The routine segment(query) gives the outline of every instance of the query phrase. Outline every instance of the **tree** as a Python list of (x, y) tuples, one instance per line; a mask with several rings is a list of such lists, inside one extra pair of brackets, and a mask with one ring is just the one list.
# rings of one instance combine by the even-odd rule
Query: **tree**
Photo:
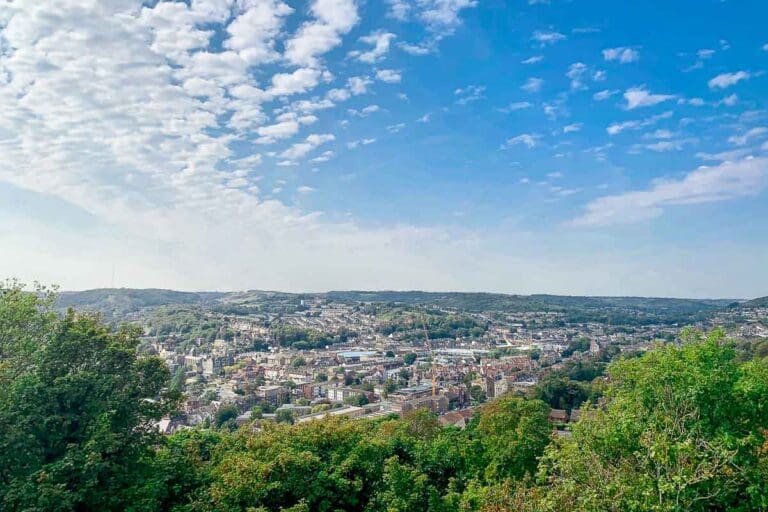
[(369, 404), (369, 399), (365, 393), (355, 394), (350, 396), (344, 400), (344, 403), (350, 405), (359, 406), (359, 407)]
[(481, 410), (477, 430), (481, 435), (481, 441), (487, 457), (486, 463), (485, 476), (488, 481), (500, 481), (506, 478), (521, 478), (527, 474), (534, 474), (538, 461), (549, 441), (552, 429), (548, 421), (549, 407), (539, 400), (528, 400), (518, 397), (505, 395), (484, 406)]
[(765, 449), (768, 412), (764, 398), (768, 392), (768, 365), (763, 360), (738, 364), (732, 345), (724, 340), (723, 332), (715, 330), (707, 336), (695, 331), (684, 332), (682, 346), (660, 346), (638, 358), (620, 360), (609, 367), (611, 384), (606, 393), (606, 407), (585, 409), (570, 438), (561, 440), (548, 449), (541, 470), (541, 477), (548, 485), (544, 498), (532, 507), (537, 510), (560, 510), (568, 504), (578, 503), (584, 510), (656, 510), (660, 511), (763, 510), (768, 506), (768, 460)]
[(470, 395), (473, 401), (478, 404), (483, 403), (487, 400), (487, 395), (480, 385), (473, 385), (470, 389)]
[(292, 410), (286, 409), (279, 409), (276, 413), (276, 421), (279, 423), (284, 423), (293, 424), (295, 421), (294, 415)]
[(415, 361), (417, 357), (417, 355), (416, 354), (411, 352), (412, 353), (408, 353), (403, 356), (403, 359), (406, 365), (412, 365)]
[(232, 429), (232, 424), (239, 414), (239, 410), (237, 406), (233, 404), (225, 404), (220, 407), (216, 413), (215, 418), (215, 426), (222, 429), (222, 427)]
[(51, 309), (50, 296), (24, 293), (20, 284), (0, 288), (0, 337), (4, 352), (0, 360), (3, 384), (0, 388), (0, 508), (7, 510), (121, 510), (125, 508), (128, 493), (160, 439), (154, 423), (177, 407), (179, 395), (165, 390), (170, 378), (167, 367), (157, 358), (139, 356), (136, 349), (139, 343), (137, 330), (129, 328), (114, 330), (100, 323), (97, 317), (76, 314), (71, 310), (61, 318), (56, 318)]

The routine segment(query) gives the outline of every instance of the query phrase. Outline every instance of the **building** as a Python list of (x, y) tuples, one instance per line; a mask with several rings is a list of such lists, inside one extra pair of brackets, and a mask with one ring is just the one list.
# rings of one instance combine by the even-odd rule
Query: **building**
[(275, 405), (283, 404), (287, 395), (287, 390), (281, 386), (271, 385), (258, 386), (255, 393), (257, 398)]

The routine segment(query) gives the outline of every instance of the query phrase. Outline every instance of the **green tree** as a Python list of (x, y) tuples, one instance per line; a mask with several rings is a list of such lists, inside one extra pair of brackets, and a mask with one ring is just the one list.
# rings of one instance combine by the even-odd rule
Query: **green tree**
[(164, 391), (171, 377), (164, 364), (155, 357), (142, 357), (137, 354), (138, 333), (135, 329), (123, 328), (115, 331), (101, 324), (97, 318), (69, 312), (59, 319), (52, 314), (50, 296), (23, 293), (20, 285), (15, 283), (0, 290), (0, 338), (5, 352), (1, 360), (3, 384), (0, 388), (0, 508), (7, 510), (121, 510), (125, 508), (128, 492), (145, 466), (144, 462), (161, 440), (153, 424), (176, 407), (179, 395)]
[(233, 425), (235, 421), (239, 414), (239, 408), (233, 404), (225, 404), (220, 407), (216, 413), (214, 422), (217, 428), (225, 428), (233, 430)]
[(417, 355), (416, 354), (411, 352), (412, 353), (408, 353), (403, 356), (403, 359), (406, 365), (412, 365), (415, 361), (417, 357)]
[(536, 510), (562, 510), (565, 506), (591, 510), (709, 511), (714, 510), (756, 511), (768, 508), (768, 461), (766, 454), (768, 367), (764, 361), (738, 364), (732, 345), (724, 340), (722, 331), (715, 331), (706, 336), (697, 331), (686, 331), (683, 346), (660, 346), (639, 358), (618, 361), (608, 368), (611, 384), (606, 393), (606, 407), (586, 409), (570, 437), (549, 448), (539, 476), (548, 484), (544, 497), (532, 506)]
[(292, 410), (286, 409), (279, 409), (276, 413), (276, 421), (279, 423), (284, 423), (293, 424), (295, 421), (294, 415)]
[(500, 481), (506, 478), (521, 478), (527, 474), (533, 474), (536, 470), (538, 459), (543, 453), (550, 440), (552, 428), (548, 421), (549, 407), (539, 400), (528, 400), (518, 397), (505, 395), (487, 404), (481, 409), (476, 431), (481, 434), (480, 441), (486, 453), (486, 461), (485, 478), (490, 481)]

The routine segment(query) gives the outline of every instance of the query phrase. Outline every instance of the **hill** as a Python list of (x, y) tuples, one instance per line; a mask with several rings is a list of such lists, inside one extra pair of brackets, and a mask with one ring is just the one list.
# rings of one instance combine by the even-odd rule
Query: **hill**
[(101, 313), (106, 319), (121, 318), (132, 313), (136, 313), (148, 308), (166, 305), (199, 304), (211, 304), (225, 294), (217, 292), (183, 292), (161, 289), (137, 289), (122, 288), (118, 289), (97, 289), (82, 291), (61, 292), (58, 298), (57, 305), (59, 309), (66, 309), (72, 307), (76, 309)]
[[(518, 313), (547, 311), (564, 313), (569, 322), (597, 322), (636, 325), (657, 323), (666, 324), (692, 323), (705, 318), (712, 313), (733, 304), (732, 300), (631, 297), (563, 296), (542, 294), (532, 295), (517, 295), (489, 293), (402, 291), (331, 291), (326, 293), (304, 294), (258, 291), (236, 292), (183, 292), (160, 289), (121, 289), (99, 289), (75, 292), (62, 292), (57, 303), (60, 309), (71, 307), (98, 312), (108, 319), (118, 319), (151, 308), (170, 305), (195, 305), (225, 313), (237, 314), (258, 311), (285, 312), (295, 310), (303, 299), (319, 298), (342, 303), (379, 303), (437, 307), (472, 313), (487, 312)], [(756, 303), (768, 300), (764, 297), (744, 304)]]
[(763, 297), (757, 298), (741, 303), (739, 307), (746, 308), (763, 308), (768, 307), (768, 295)]

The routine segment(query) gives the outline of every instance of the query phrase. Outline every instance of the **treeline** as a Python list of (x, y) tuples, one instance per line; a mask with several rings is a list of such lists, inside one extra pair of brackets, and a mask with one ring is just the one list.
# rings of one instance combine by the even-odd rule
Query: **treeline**
[(463, 315), (424, 315), (404, 313), (380, 325), (377, 329), (382, 335), (399, 334), (398, 338), (407, 341), (425, 340), (425, 329), (430, 339), (480, 337), (487, 331), (487, 326), (471, 317)]
[(190, 341), (200, 339), (204, 341), (211, 342), (218, 338), (229, 340), (233, 339), (235, 333), (228, 328), (225, 320), (211, 316), (201, 308), (188, 306), (162, 306), (153, 311), (151, 315), (145, 322), (149, 334), (153, 336), (162, 336), (175, 335), (184, 340)]
[(288, 347), (299, 350), (320, 349), (332, 344), (341, 343), (345, 343), (358, 334), (344, 328), (332, 333), (309, 328), (303, 328), (282, 324), (270, 326), (270, 333), (275, 342), (283, 347)]
[(705, 335), (687, 331), (682, 346), (666, 345), (642, 355), (605, 365), (599, 360), (564, 367), (561, 376), (575, 382), (604, 382), (595, 405), (581, 404), (581, 419), (567, 436), (554, 435), (547, 418), (550, 408), (543, 400), (507, 395), (482, 407), (465, 428), (441, 427), (436, 417), (422, 410), (406, 417), (375, 421), (334, 419), (295, 425), (249, 423), (232, 433), (224, 429), (191, 429), (163, 438), (152, 425), (178, 405), (179, 396), (167, 390), (168, 372), (158, 359), (137, 354), (137, 333), (130, 329), (112, 330), (95, 318), (71, 312), (61, 317), (52, 312), (53, 297), (43, 290), (30, 295), (14, 284), (0, 289), (0, 509), (34, 511), (126, 510), (131, 511), (358, 511), (362, 512), (641, 511), (758, 511), (768, 509), (768, 360), (756, 358), (742, 363), (743, 354), (718, 331)]

